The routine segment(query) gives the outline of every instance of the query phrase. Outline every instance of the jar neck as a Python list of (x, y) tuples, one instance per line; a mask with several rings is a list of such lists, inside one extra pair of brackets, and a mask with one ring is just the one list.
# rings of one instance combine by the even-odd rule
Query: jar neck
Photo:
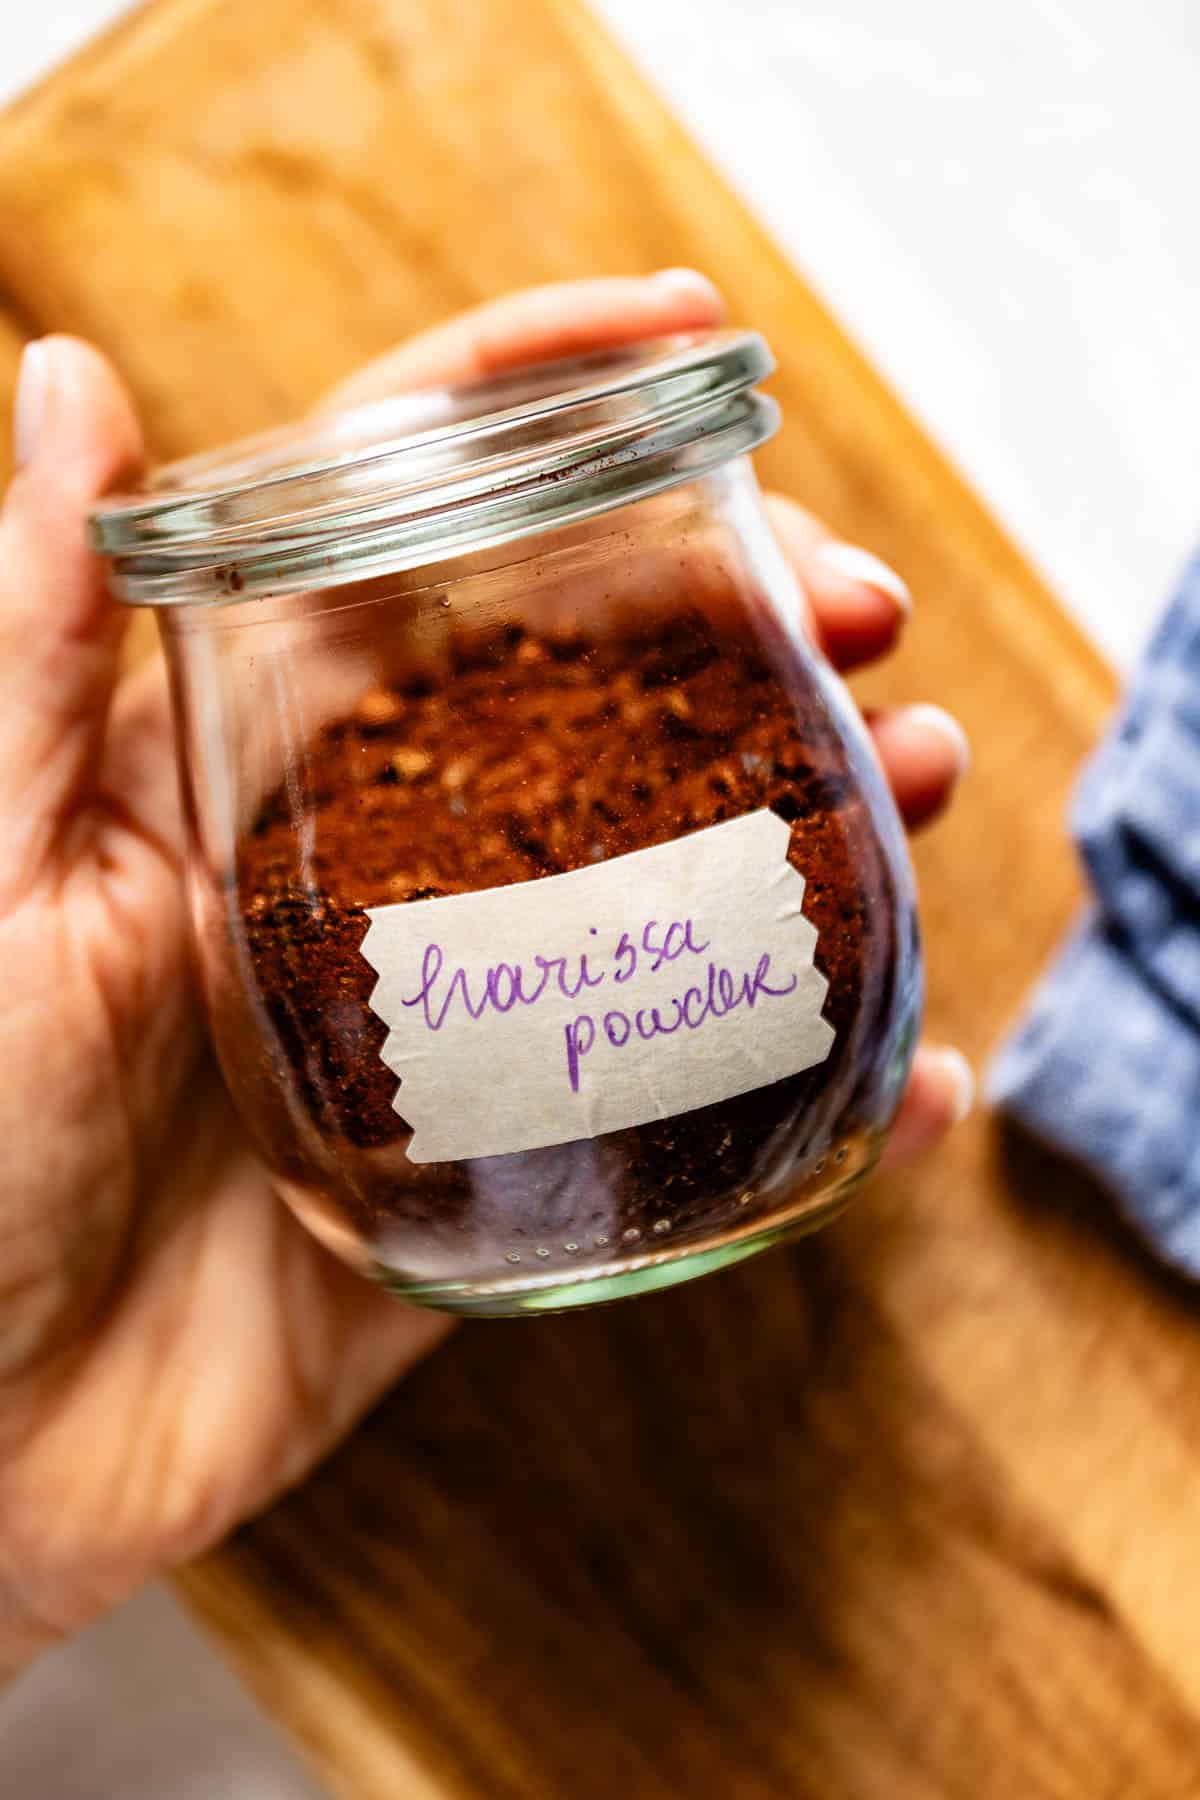
[(362, 630), (374, 607), (399, 605), (415, 620), (478, 611), (507, 598), (516, 583), (529, 595), (541, 595), (544, 608), (589, 606), (602, 611), (622, 604), (643, 607), (669, 591), (677, 602), (690, 582), (692, 589), (732, 579), (774, 585), (765, 565), (778, 555), (750, 459), (743, 457), (724, 464), (711, 474), (587, 519), (465, 554), (300, 590), (240, 597), (219, 608), (172, 606), (159, 612), (168, 645), (212, 633), (262, 631), (271, 636), (290, 627), (339, 639)]
[(226, 605), (395, 574), (576, 526), (707, 477), (769, 438), (778, 424), (778, 408), (753, 385), (773, 367), (767, 347), (755, 333), (726, 332), (674, 339), (518, 373), (471, 388), (405, 396), (164, 470), (144, 494), (106, 500), (92, 519), (93, 543), (108, 558), (112, 591), (131, 603), (161, 606)]

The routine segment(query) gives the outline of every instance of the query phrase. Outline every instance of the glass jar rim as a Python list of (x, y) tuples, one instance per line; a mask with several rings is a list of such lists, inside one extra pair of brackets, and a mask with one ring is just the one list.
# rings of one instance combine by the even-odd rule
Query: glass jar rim
[(512, 370), (469, 383), (392, 395), (345, 411), (321, 412), (290, 426), (157, 468), (135, 491), (110, 496), (91, 514), (91, 542), (110, 562), (110, 585), (118, 597), (138, 605), (226, 604), (412, 568), (579, 521), (708, 473), (765, 441), (779, 424), (776, 403), (752, 390), (775, 367), (767, 343), (755, 332), (724, 330), (662, 338)]

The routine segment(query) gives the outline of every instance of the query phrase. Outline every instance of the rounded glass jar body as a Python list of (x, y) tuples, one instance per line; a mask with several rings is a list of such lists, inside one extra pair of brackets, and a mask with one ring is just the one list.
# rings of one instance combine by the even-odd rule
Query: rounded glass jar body
[[(409, 1298), (451, 1310), (503, 1314), (614, 1298), (716, 1268), (829, 1216), (876, 1161), (903, 1090), (919, 1019), (921, 981), (911, 873), (896, 811), (857, 713), (804, 636), (799, 595), (771, 536), (750, 464), (741, 456), (710, 473), (574, 524), (446, 560), (294, 594), (163, 610), (192, 840), (190, 885), (201, 974), (220, 1062), (240, 1112), (293, 1208), (332, 1249)], [(807, 982), (808, 1013), (792, 1011), (797, 980)]]

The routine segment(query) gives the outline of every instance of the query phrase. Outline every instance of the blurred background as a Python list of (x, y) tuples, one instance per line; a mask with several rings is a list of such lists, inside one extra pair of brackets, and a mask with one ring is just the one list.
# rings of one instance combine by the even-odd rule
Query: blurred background
[[(1200, 23), (1193, 0), (1011, 0), (1003, 9), (960, 5), (954, 0), (685, 0), (594, 0), (592, 4), (854, 337), (1045, 574), (1103, 653), (1121, 670), (1129, 669), (1195, 536), (1200, 482), (1200, 236), (1195, 227), (1195, 153), (1188, 143), (1200, 88)], [(0, 1758), (5, 1792), (47, 1800), (92, 1796), (233, 1795), (239, 1800), (276, 1800), (316, 1792), (288, 1750), (162, 1591), (152, 1592), (26, 1676), (0, 1704)], [(110, 0), (42, 0), (5, 16), (0, 100), (8, 103), (124, 9)]]
[[(1200, 29), (1191, 0), (1014, 0), (1002, 9), (914, 0), (901, 11), (881, 0), (593, 0), (593, 4), (875, 362), (981, 490), (1113, 660), (1127, 666), (1146, 637), (1153, 606), (1193, 541), (1200, 448), (1200, 361), (1194, 345), (1200, 242), (1194, 227), (1194, 117), (1200, 72)], [(126, 8), (116, 0), (45, 0), (6, 21), (0, 99), (9, 100)]]
[[(1194, 347), (1200, 240), (1194, 228), (1194, 117), (1200, 72), (1200, 27), (1191, 0), (1014, 0), (1002, 9), (914, 0), (901, 11), (881, 0), (592, 0), (594, 6), (875, 362), (981, 490), (1110, 657), (1126, 667), (1147, 637), (1153, 606), (1193, 541), (1200, 448), (1200, 360)], [(126, 9), (118, 0), (45, 0), (6, 21), (0, 100), (9, 100)]]

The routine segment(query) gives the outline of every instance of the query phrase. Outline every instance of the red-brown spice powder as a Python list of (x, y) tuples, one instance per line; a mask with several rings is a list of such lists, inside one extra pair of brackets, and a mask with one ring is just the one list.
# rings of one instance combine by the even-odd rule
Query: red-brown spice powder
[[(240, 842), (229, 900), (233, 934), (244, 934), (255, 992), (214, 993), (215, 1026), (226, 1068), (276, 1166), (299, 1188), (334, 1189), (344, 1218), (364, 1241), (456, 1233), (474, 1267), (498, 1267), (514, 1244), (603, 1222), (596, 1255), (658, 1227), (679, 1237), (716, 1233), (767, 1188), (774, 1197), (853, 1145), (871, 1144), (894, 1102), (896, 1048), (911, 1029), (916, 1003), (911, 906), (880, 828), (880, 781), (861, 751), (847, 752), (821, 688), (791, 663), (796, 653), (708, 610), (683, 608), (613, 632), (531, 631), (513, 623), (486, 634), (450, 632), (437, 656), (364, 693), (355, 709), (321, 728)], [(395, 1078), (379, 1058), (387, 1029), (368, 1004), (377, 976), (359, 953), (369, 907), (534, 880), (678, 837), (767, 805), (791, 824), (789, 859), (806, 880), (804, 911), (818, 932), (816, 963), (830, 983), (824, 1012), (837, 1037), (823, 1065), (733, 1100), (599, 1139), (585, 1161), (560, 1148), (505, 1159), (511, 1213), (484, 1217), (472, 1165), (411, 1166), (402, 1154), (408, 1134)]]

